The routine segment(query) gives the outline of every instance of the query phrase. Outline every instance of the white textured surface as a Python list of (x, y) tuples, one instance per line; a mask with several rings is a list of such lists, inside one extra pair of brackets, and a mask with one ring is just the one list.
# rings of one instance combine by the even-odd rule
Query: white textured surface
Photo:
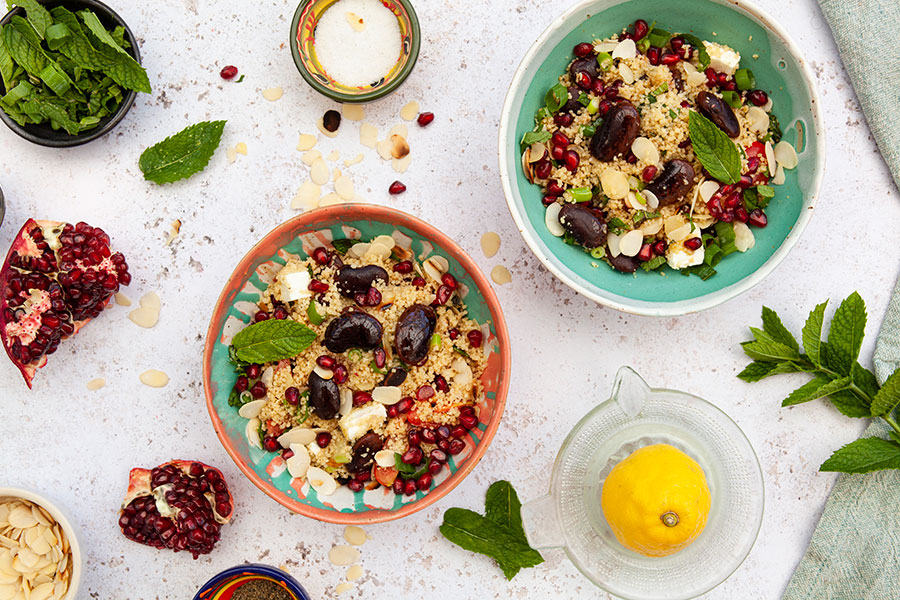
[[(0, 483), (27, 486), (59, 497), (83, 528), (87, 563), (82, 598), (185, 599), (219, 570), (246, 560), (286, 566), (316, 599), (332, 595), (344, 572), (327, 561), (327, 551), (341, 540), (342, 528), (288, 513), (244, 479), (218, 443), (205, 410), (200, 381), (202, 343), (211, 306), (239, 257), (267, 230), (293, 214), (288, 203), (308, 172), (295, 148), (299, 131), (315, 133), (315, 122), (331, 104), (308, 89), (295, 70), (286, 42), (294, 3), (266, 1), (251, 6), (234, 1), (164, 0), (155, 3), (113, 2), (137, 34), (154, 89), (110, 136), (81, 148), (59, 151), (36, 147), (0, 129), (0, 180), (9, 206), (0, 241), (4, 249), (27, 216), (86, 221), (105, 228), (128, 259), (136, 279), (126, 293), (135, 301), (147, 290), (158, 290), (164, 304), (159, 325), (147, 332), (128, 321), (124, 307), (113, 308), (55, 354), (29, 393), (10, 364), (0, 360), (2, 462)], [(546, 552), (546, 563), (507, 582), (489, 560), (452, 547), (436, 531), (443, 511), (452, 505), (483, 509), (483, 492), (495, 479), (509, 478), (525, 499), (542, 495), (556, 451), (569, 427), (608, 394), (617, 367), (630, 363), (654, 386), (684, 389), (718, 403), (741, 425), (757, 449), (766, 474), (767, 510), (760, 538), (745, 564), (708, 598), (777, 599), (802, 554), (834, 478), (815, 471), (831, 450), (855, 438), (863, 428), (820, 402), (783, 411), (779, 400), (803, 377), (785, 376), (750, 386), (734, 378), (745, 362), (738, 346), (764, 303), (781, 311), (791, 329), (798, 330), (808, 309), (826, 298), (839, 299), (857, 289), (868, 302), (872, 322), (863, 352), (867, 363), (900, 259), (895, 225), (900, 219), (900, 203), (860, 114), (827, 28), (813, 0), (761, 3), (789, 29), (812, 64), (825, 105), (829, 167), (817, 213), (800, 244), (762, 285), (714, 310), (677, 319), (638, 318), (597, 307), (556, 282), (527, 251), (506, 211), (497, 174), (495, 134), (506, 86), (522, 53), (549, 21), (571, 3), (567, 0), (418, 2), (424, 37), (419, 64), (407, 84), (395, 95), (366, 109), (384, 136), (406, 102), (416, 99), (437, 118), (426, 131), (410, 126), (413, 163), (402, 179), (410, 191), (396, 198), (385, 191), (397, 175), (368, 148), (364, 162), (349, 169), (361, 197), (419, 214), (458, 240), (487, 271), (500, 262), (510, 267), (514, 281), (498, 290), (512, 331), (514, 374), (504, 424), (481, 464), (463, 484), (437, 505), (403, 521), (367, 528), (373, 539), (362, 546), (363, 577), (345, 598), (446, 597), (460, 598), (607, 597), (578, 574), (560, 551)], [(222, 467), (237, 499), (236, 518), (213, 555), (196, 560), (130, 543), (118, 533), (116, 511), (125, 491), (128, 469), (184, 456)], [(224, 144), (247, 143), (249, 154), (228, 165), (223, 146), (205, 173), (185, 182), (161, 188), (142, 181), (136, 162), (142, 149), (189, 124), (205, 118), (228, 118)], [(324, 154), (340, 149), (342, 160), (360, 153), (356, 123), (345, 122), (338, 137), (319, 142)], [(165, 370), (173, 380), (161, 391), (140, 386), (137, 374), (151, 367)], [(483, 259), (478, 240), (487, 228), (500, 232), (504, 244), (495, 259)], [(218, 70), (235, 63), (248, 78), (241, 84), (221, 82)], [(163, 246), (171, 220), (182, 219), (182, 233), (171, 247)], [(274, 104), (262, 99), (260, 91), (283, 85), (285, 96)], [(106, 377), (107, 388), (90, 394), (84, 387), (93, 377)]]

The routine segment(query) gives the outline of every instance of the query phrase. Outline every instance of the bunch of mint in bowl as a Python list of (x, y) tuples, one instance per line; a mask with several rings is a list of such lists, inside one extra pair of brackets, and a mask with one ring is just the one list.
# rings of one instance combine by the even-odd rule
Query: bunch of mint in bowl
[(83, 144), (105, 135), (120, 122), (133, 104), (138, 92), (151, 93), (151, 88), (146, 72), (141, 65), (135, 37), (123, 20), (110, 8), (97, 0), (7, 0), (10, 11), (0, 22), (0, 117), (15, 133), (34, 143), (51, 147), (69, 147)]

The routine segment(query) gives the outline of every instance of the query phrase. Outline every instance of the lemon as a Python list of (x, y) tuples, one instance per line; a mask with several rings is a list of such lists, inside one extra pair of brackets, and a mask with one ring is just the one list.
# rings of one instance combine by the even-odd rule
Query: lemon
[(614, 467), (604, 482), (601, 494), (601, 504), (604, 516), (617, 539), (626, 548), (649, 557), (661, 557), (673, 554), (687, 547), (698, 537), (705, 527), (710, 507), (710, 494), (705, 475), (698, 463), (680, 450), (668, 444), (656, 444), (638, 449)]

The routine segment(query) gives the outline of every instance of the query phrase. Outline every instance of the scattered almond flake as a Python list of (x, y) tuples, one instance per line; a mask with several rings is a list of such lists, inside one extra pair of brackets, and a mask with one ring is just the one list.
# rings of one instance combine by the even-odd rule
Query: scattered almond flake
[(336, 162), (339, 160), (340, 156), (339, 152), (336, 150), (334, 150), (328, 155), (327, 160), (331, 162)]
[(773, 185), (783, 185), (785, 182), (785, 167), (779, 163), (774, 176), (771, 181)]
[(101, 378), (97, 378), (89, 381), (86, 386), (89, 391), (96, 391), (104, 387), (106, 384), (105, 380)]
[(603, 191), (610, 199), (624, 199), (628, 194), (630, 188), (627, 175), (621, 171), (613, 168), (608, 168), (601, 173), (600, 179)]
[(777, 168), (776, 158), (775, 156), (773, 147), (770, 141), (765, 142), (765, 154), (767, 162), (767, 168), (769, 172), (770, 176), (774, 176)]
[(355, 586), (351, 583), (347, 582), (342, 582), (336, 586), (335, 591), (338, 596), (352, 589)]
[(631, 146), (632, 153), (640, 160), (650, 165), (657, 165), (661, 159), (656, 144), (646, 137), (636, 137)]
[(372, 398), (375, 402), (386, 405), (393, 405), (400, 401), (402, 394), (400, 388), (395, 386), (377, 386), (371, 391)]
[(657, 196), (653, 192), (648, 189), (644, 189), (641, 193), (644, 198), (647, 202), (647, 206), (652, 210), (658, 209), (659, 205), (659, 200)]
[(701, 200), (708, 202), (712, 197), (716, 193), (720, 187), (719, 183), (711, 180), (707, 180), (699, 186), (699, 195)]
[(354, 31), (360, 32), (365, 29), (365, 23), (363, 18), (356, 14), (352, 12), (347, 12), (345, 15), (346, 20)]
[(291, 208), (296, 210), (301, 209), (306, 210), (310, 210), (318, 206), (321, 195), (321, 187), (311, 181), (307, 180), (300, 187), (292, 200)]
[(306, 446), (301, 444), (292, 444), (288, 447), (295, 453), (292, 457), (286, 460), (286, 466), (292, 478), (301, 478), (307, 476), (310, 468), (310, 464), (311, 460)]
[(333, 180), (336, 181), (342, 177), (343, 175), (341, 171), (339, 169), (335, 168), (333, 172)]
[[(322, 469), (315, 467), (310, 467), (306, 476), (310, 486), (320, 496), (330, 496), (337, 490), (337, 483), (331, 475)], [(357, 561), (355, 559), (345, 564), (350, 564)], [(358, 559), (358, 551), (356, 553)]]
[(363, 544), (367, 541), (368, 537), (365, 531), (360, 527), (351, 525), (345, 526), (344, 535), (344, 539), (350, 544), (354, 546), (359, 546)]
[(624, 83), (629, 85), (634, 83), (635, 77), (632, 70), (629, 66), (622, 61), (619, 65), (618, 69)]
[(406, 172), (411, 162), (412, 158), (411, 154), (407, 154), (404, 158), (400, 159), (392, 159), (392, 167), (394, 171), (401, 174)]
[(562, 204), (556, 202), (549, 204), (545, 211), (545, 225), (550, 233), (556, 237), (561, 237), (565, 234), (565, 230), (559, 219), (560, 212), (562, 208)]
[(408, 138), (408, 128), (406, 124), (401, 123), (393, 126), (389, 131), (387, 137), (388, 138), (394, 135), (398, 135), (404, 138)]
[(376, 150), (380, 157), (385, 160), (389, 160), (393, 157), (391, 155), (392, 149), (392, 145), (390, 139), (386, 139), (377, 142), (376, 146)]
[(306, 134), (300, 133), (297, 148), (298, 151), (305, 151), (309, 150), (313, 148), (317, 142), (317, 137), (310, 134)]
[(621, 254), (619, 248), (619, 243), (621, 236), (613, 233), (609, 233), (607, 237), (607, 247), (609, 251), (609, 255), (613, 258), (617, 257)]
[(146, 386), (154, 388), (161, 388), (166, 386), (169, 381), (168, 375), (162, 371), (150, 369), (140, 374), (139, 379)]
[(152, 308), (140, 307), (130, 312), (127, 318), (140, 327), (147, 329), (153, 328), (158, 323), (159, 315), (159, 311)]
[(643, 244), (644, 233), (639, 229), (634, 229), (626, 233), (620, 238), (619, 248), (622, 255), (629, 257), (634, 257), (639, 253)]
[(396, 134), (390, 135), (391, 149), (391, 156), (395, 159), (401, 159), (410, 154), (410, 148), (405, 138)]
[(375, 462), (379, 467), (386, 468), (392, 468), (396, 465), (395, 454), (393, 450), (384, 449), (377, 452), (374, 457)]
[(406, 121), (411, 121), (415, 119), (418, 115), (419, 111), (419, 103), (416, 101), (412, 101), (407, 104), (401, 109), (400, 114), (401, 118)]
[(776, 162), (785, 169), (790, 170), (796, 167), (798, 163), (798, 156), (793, 146), (788, 142), (784, 140), (780, 140), (774, 147), (774, 154)]
[(236, 161), (237, 155), (236, 150), (232, 147), (228, 147), (226, 150), (226, 156), (229, 163), (233, 163)]
[(745, 224), (739, 221), (734, 221), (735, 245), (738, 251), (745, 252), (755, 246), (755, 237), (751, 229)]
[(312, 166), (318, 159), (322, 158), (322, 154), (319, 150), (311, 149), (303, 154), (300, 161), (309, 166)]
[(363, 122), (360, 128), (360, 143), (364, 146), (374, 149), (376, 147), (378, 135), (378, 128), (367, 122)]
[(360, 557), (360, 553), (358, 549), (352, 546), (346, 545), (339, 545), (332, 548), (329, 552), (329, 559), (334, 565), (341, 566), (347, 566), (356, 563)]
[(161, 309), (161, 300), (156, 292), (151, 291), (144, 294), (141, 298), (139, 302), (140, 306), (143, 307), (154, 309), (158, 311)]
[(342, 115), (349, 120), (354, 121), (361, 121), (365, 116), (365, 111), (363, 106), (359, 104), (342, 104)]
[(760, 107), (752, 106), (748, 109), (747, 116), (750, 122), (749, 127), (750, 130), (755, 133), (762, 133), (767, 131), (769, 126), (769, 117), (765, 110)]
[(344, 162), (345, 167), (350, 167), (361, 162), (364, 158), (364, 154), (360, 153), (351, 159), (346, 159)]
[(283, 89), (280, 87), (271, 87), (273, 88), (268, 88), (262, 91), (262, 96), (267, 100), (273, 102), (279, 100), (283, 95)]
[(501, 242), (500, 236), (495, 232), (487, 232), (481, 236), (481, 244), (482, 250), (486, 258), (491, 258), (496, 255), (499, 250)]
[(325, 161), (320, 157), (311, 165), (310, 176), (311, 181), (318, 185), (324, 185), (330, 180), (330, 171)]
[(241, 142), (237, 144), (236, 144), (234, 148), (236, 153), (246, 156), (248, 153), (248, 148), (246, 144), (242, 142)]
[(632, 59), (637, 56), (636, 42), (631, 39), (625, 39), (617, 44), (612, 53), (612, 58)]
[(363, 576), (364, 572), (360, 565), (356, 564), (351, 566), (348, 570), (346, 576), (347, 581), (351, 582), (355, 581), (359, 579)]
[(594, 50), (598, 53), (605, 52), (609, 53), (613, 51), (617, 47), (618, 43), (617, 41), (610, 41), (606, 42), (601, 42), (595, 45), (594, 46)]
[(132, 305), (132, 302), (124, 293), (120, 292), (115, 294), (115, 301), (117, 305), (127, 307)]
[(179, 234), (182, 223), (179, 219), (175, 219), (172, 223), (170, 227), (170, 231), (167, 238), (166, 245), (171, 245), (172, 242), (177, 236)]
[(511, 275), (509, 271), (505, 266), (501, 265), (497, 265), (492, 269), (491, 273), (491, 277), (493, 281), (499, 285), (504, 285), (511, 282)]
[(341, 176), (335, 178), (334, 186), (335, 192), (344, 200), (349, 201), (353, 199), (354, 195), (354, 185), (351, 179), (345, 176)]
[(319, 207), (324, 207), (336, 205), (345, 203), (341, 197), (334, 193), (329, 193), (322, 198), (319, 203)]
[(283, 448), (288, 448), (293, 444), (307, 445), (313, 443), (316, 437), (316, 433), (314, 430), (298, 426), (297, 426), (282, 434), (282, 435), (276, 439)]
[(317, 127), (320, 132), (327, 137), (331, 138), (335, 138), (338, 134), (338, 130), (330, 131), (324, 127), (323, 118), (320, 118), (317, 123)]

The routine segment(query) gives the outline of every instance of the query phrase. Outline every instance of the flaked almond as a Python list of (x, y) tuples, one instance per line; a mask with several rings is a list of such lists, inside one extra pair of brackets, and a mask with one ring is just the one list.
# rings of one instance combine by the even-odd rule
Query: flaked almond
[(653, 192), (648, 189), (643, 189), (640, 193), (646, 201), (648, 209), (654, 210), (659, 207), (659, 199)]
[(636, 137), (631, 146), (632, 153), (640, 160), (650, 165), (657, 165), (660, 160), (660, 155), (655, 143), (648, 138), (644, 137)]
[(770, 176), (774, 176), (777, 168), (776, 158), (774, 153), (774, 149), (770, 141), (765, 142), (765, 153), (767, 164), (767, 166)]
[(410, 148), (406, 139), (397, 134), (393, 134), (390, 138), (391, 146), (391, 156), (395, 159), (401, 159), (408, 155), (410, 151)]
[(547, 150), (544, 144), (540, 142), (536, 142), (531, 145), (529, 149), (530, 151), (528, 160), (533, 163), (540, 161), (544, 156), (546, 154)]
[(378, 139), (378, 128), (367, 122), (363, 122), (360, 128), (360, 143), (364, 146), (375, 149)]
[(405, 123), (400, 123), (393, 126), (389, 131), (386, 137), (389, 138), (394, 135), (398, 135), (403, 138), (408, 139), (409, 138), (408, 127)]
[(411, 162), (412, 158), (411, 154), (407, 154), (406, 156), (400, 159), (392, 159), (392, 167), (394, 171), (400, 174), (405, 173), (409, 166)]
[(375, 462), (379, 467), (386, 468), (390, 468), (395, 467), (396, 462), (395, 457), (395, 451), (385, 449), (377, 452), (374, 457)]
[(96, 391), (104, 387), (106, 384), (105, 380), (101, 378), (96, 378), (89, 381), (86, 386), (89, 391)]
[(331, 369), (327, 369), (318, 365), (312, 371), (318, 375), (318, 376), (324, 380), (331, 380), (334, 374)]
[(226, 148), (226, 157), (229, 163), (234, 163), (237, 158), (237, 153), (234, 148), (230, 146)]
[(345, 167), (350, 167), (361, 162), (364, 158), (364, 154), (360, 153), (353, 158), (344, 160)]
[(365, 543), (368, 539), (366, 532), (361, 527), (350, 525), (345, 527), (344, 534), (344, 539), (350, 544), (354, 546), (359, 546)]
[(169, 381), (168, 375), (163, 371), (151, 369), (140, 374), (139, 379), (146, 386), (154, 388), (161, 388), (166, 386)]
[(283, 89), (280, 87), (271, 87), (273, 88), (268, 88), (262, 91), (262, 96), (267, 100), (273, 102), (279, 100), (283, 95)]
[(355, 193), (353, 181), (349, 178), (345, 176), (335, 177), (334, 188), (336, 193), (343, 199), (348, 201), (353, 199)]
[(735, 220), (734, 225), (735, 240), (734, 243), (738, 251), (745, 252), (755, 246), (755, 237), (751, 229), (745, 224)]
[(250, 419), (258, 417), (258, 416), (262, 409), (267, 403), (267, 399), (258, 399), (247, 403), (241, 406), (239, 410), (239, 415), (243, 418)]
[(322, 197), (319, 203), (319, 207), (325, 207), (332, 206), (345, 203), (343, 199), (335, 193), (329, 193)]
[(708, 202), (712, 197), (719, 189), (720, 185), (717, 181), (707, 180), (702, 183), (699, 187), (699, 195), (700, 199), (704, 202)]
[(300, 187), (297, 193), (292, 200), (291, 209), (302, 209), (309, 210), (318, 206), (321, 195), (321, 187), (311, 181), (307, 180)]
[(627, 175), (621, 171), (611, 168), (607, 168), (601, 175), (601, 185), (604, 193), (611, 199), (624, 199), (630, 190), (629, 180)]
[(157, 309), (145, 307), (140, 307), (130, 312), (127, 318), (137, 325), (143, 328), (153, 328), (158, 323), (159, 317), (159, 310)]
[(356, 564), (351, 566), (348, 570), (346, 576), (347, 581), (351, 582), (355, 581), (359, 579), (364, 575), (364, 571), (360, 565)]
[(691, 237), (700, 237), (700, 229), (695, 223), (686, 223), (685, 224), (667, 233), (667, 237), (671, 240), (677, 242), (681, 242)]
[(293, 444), (307, 445), (314, 442), (316, 437), (316, 434), (314, 430), (308, 428), (298, 427), (294, 427), (277, 438), (278, 443), (284, 448), (288, 448)]
[(170, 227), (170, 231), (167, 237), (166, 244), (167, 246), (171, 244), (177, 236), (179, 234), (182, 223), (178, 218), (171, 223)]
[(796, 167), (798, 163), (798, 156), (793, 146), (788, 142), (784, 140), (780, 140), (774, 147), (774, 153), (775, 159), (779, 165), (784, 167), (784, 169), (790, 170)]
[(330, 180), (330, 171), (326, 163), (322, 158), (318, 158), (311, 166), (310, 173), (310, 178), (312, 182), (318, 185), (324, 185)]
[(161, 300), (157, 293), (153, 291), (151, 291), (144, 294), (141, 298), (139, 302), (140, 306), (146, 308), (153, 309), (159, 311), (161, 308)]
[(120, 292), (115, 294), (114, 298), (117, 305), (123, 306), (127, 307), (132, 305), (132, 301), (124, 293)]
[(556, 237), (562, 237), (565, 233), (565, 229), (560, 221), (560, 213), (563, 205), (557, 201), (548, 205), (545, 211), (545, 225), (551, 234)]
[(494, 282), (499, 285), (504, 285), (511, 282), (511, 274), (505, 266), (501, 265), (497, 265), (492, 269), (491, 273), (491, 277)]
[(665, 220), (665, 232), (667, 235), (676, 229), (684, 225), (687, 221), (680, 214), (676, 214), (669, 217)]
[(637, 55), (637, 48), (634, 40), (630, 39), (625, 39), (618, 43), (613, 50), (612, 55), (613, 59), (619, 58), (622, 59), (634, 59)]
[(600, 42), (594, 45), (594, 50), (598, 53), (605, 52), (610, 53), (617, 47), (619, 42), (615, 41), (607, 41), (603, 42)]
[(339, 566), (348, 566), (357, 562), (360, 557), (360, 551), (355, 547), (348, 545), (339, 545), (332, 548), (329, 552), (328, 556), (332, 564)]
[(636, 256), (640, 251), (643, 244), (643, 233), (640, 229), (636, 229), (624, 233), (621, 238), (619, 244), (619, 249), (622, 255), (630, 257)]
[[(337, 490), (337, 484), (333, 477), (325, 471), (316, 467), (310, 467), (306, 474), (307, 480), (312, 488), (321, 496), (330, 496)], [(346, 564), (356, 563), (355, 559)]]
[(249, 445), (262, 450), (262, 442), (260, 438), (259, 429), (261, 425), (261, 421), (257, 418), (249, 419), (245, 428), (245, 436), (247, 437)]
[(301, 157), (301, 161), (308, 166), (312, 166), (316, 161), (322, 158), (322, 153), (318, 150), (313, 149), (304, 153)]
[(769, 126), (769, 115), (761, 107), (751, 106), (748, 110), (747, 115), (749, 122), (749, 129), (755, 133), (763, 133), (767, 131)]
[(626, 63), (620, 62), (618, 69), (619, 73), (621, 76), (624, 83), (629, 85), (634, 83), (635, 79), (634, 73), (630, 67)]
[(307, 449), (305, 445), (297, 444), (291, 444), (289, 448), (294, 454), (289, 458), (285, 462), (288, 472), (292, 478), (301, 478), (307, 476), (310, 468), (310, 464), (311, 460)]
[(317, 137), (313, 135), (309, 134), (300, 134), (297, 147), (297, 150), (303, 152), (312, 149), (316, 145), (317, 141)]
[(486, 258), (491, 258), (498, 253), (501, 243), (500, 236), (495, 232), (487, 232), (481, 236), (481, 248)]
[(248, 153), (248, 148), (246, 144), (247, 143), (241, 142), (235, 145), (235, 152), (242, 155), (246, 156)]
[(418, 101), (412, 101), (407, 104), (401, 109), (400, 114), (401, 118), (406, 121), (411, 121), (417, 118), (420, 109)]
[(393, 405), (400, 401), (402, 394), (400, 388), (395, 386), (377, 386), (371, 391), (373, 401), (386, 405)]
[(534, 183), (535, 180), (533, 163), (531, 161), (531, 151), (530, 147), (524, 150), (522, 157), (522, 167), (526, 178), (530, 183)]
[(620, 242), (621, 236), (613, 233), (609, 233), (607, 237), (607, 247), (609, 251), (610, 256), (614, 258), (619, 256), (621, 254), (620, 249)]
[(365, 116), (365, 111), (363, 106), (359, 104), (342, 104), (342, 116), (351, 121), (362, 121)]
[(364, 19), (355, 13), (351, 12), (347, 12), (345, 15), (346, 20), (354, 31), (360, 32), (364, 30), (366, 25)]
[(649, 236), (654, 235), (662, 229), (663, 225), (663, 220), (660, 218), (656, 218), (654, 219), (647, 220), (640, 224), (640, 230), (645, 236)]
[(390, 160), (392, 157), (391, 153), (392, 151), (392, 144), (390, 139), (384, 139), (377, 142), (376, 146), (376, 150), (380, 157), (385, 160)]
[(336, 162), (340, 159), (340, 155), (338, 151), (334, 150), (327, 156), (327, 160), (331, 162)]
[(785, 167), (779, 163), (774, 176), (771, 181), (773, 185), (783, 185), (785, 182)]
[(374, 256), (383, 259), (387, 259), (391, 254), (391, 247), (388, 246), (382, 243), (372, 241), (366, 254), (368, 256)]
[(684, 61), (680, 63), (683, 67), (687, 76), (687, 83), (692, 86), (704, 85), (707, 80), (705, 73), (698, 71), (694, 65), (688, 61)]
[(335, 592), (337, 595), (341, 595), (353, 589), (354, 585), (348, 582), (342, 582), (335, 587)]

